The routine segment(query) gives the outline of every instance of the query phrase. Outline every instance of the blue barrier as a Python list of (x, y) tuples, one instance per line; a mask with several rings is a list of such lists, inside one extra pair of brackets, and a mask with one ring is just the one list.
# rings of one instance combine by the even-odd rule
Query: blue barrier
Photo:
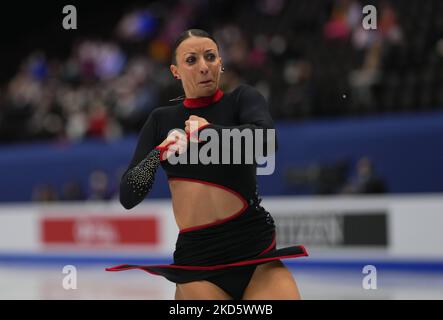
[[(274, 175), (258, 176), (259, 190), (262, 195), (286, 195), (310, 192), (305, 190), (296, 190), (283, 182), (285, 170), (293, 166), (304, 167), (314, 162), (326, 164), (348, 157), (354, 162), (363, 156), (369, 156), (375, 164), (378, 172), (385, 180), (391, 193), (443, 192), (443, 112), (431, 112), (429, 113), (413, 113), (362, 118), (333, 119), (295, 123), (291, 122), (279, 122), (276, 126), (279, 144)], [(110, 143), (98, 140), (70, 144), (50, 143), (39, 143), (8, 146), (0, 146), (0, 201), (31, 201), (33, 189), (36, 185), (49, 184), (60, 191), (67, 181), (78, 181), (88, 194), (90, 172), (99, 169), (108, 174), (111, 188), (117, 191), (119, 174), (125, 170), (135, 148), (136, 136), (132, 136)], [(165, 198), (170, 196), (164, 171), (159, 170), (156, 177), (156, 183), (148, 198)]]
[[(314, 259), (285, 259), (284, 262), (288, 267), (296, 269), (334, 269), (357, 270), (361, 271), (364, 266), (368, 265), (372, 265), (376, 266), (378, 270), (382, 270), (439, 273), (443, 273), (443, 260), (428, 260), (424, 259), (420, 260), (404, 259), (379, 259), (376, 258), (368, 260), (354, 260)], [(52, 254), (12, 254), (0, 254), (0, 264), (27, 265), (33, 264), (44, 265), (65, 265), (69, 264), (96, 265), (103, 265), (103, 269), (109, 267), (121, 264), (137, 264), (148, 265), (173, 263), (170, 257), (155, 257), (141, 256), (137, 257), (113, 256), (97, 256), (74, 254), (70, 255)]]

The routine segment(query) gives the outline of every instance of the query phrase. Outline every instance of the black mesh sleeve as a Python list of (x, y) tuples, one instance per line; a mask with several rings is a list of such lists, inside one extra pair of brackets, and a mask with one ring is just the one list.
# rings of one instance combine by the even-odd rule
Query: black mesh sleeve
[(126, 209), (130, 209), (140, 203), (151, 190), (155, 179), (155, 174), (160, 164), (160, 150), (155, 149), (150, 152), (146, 158), (142, 160), (139, 164), (129, 170), (123, 177), (121, 181), (120, 192), (120, 200), (122, 204)]
[(155, 149), (158, 143), (157, 138), (157, 125), (155, 119), (155, 109), (148, 118), (140, 133), (136, 149), (130, 164), (128, 168), (122, 176), (120, 184), (120, 201), (124, 208), (131, 209), (141, 202), (151, 190), (153, 185), (156, 171), (160, 163), (160, 150)]

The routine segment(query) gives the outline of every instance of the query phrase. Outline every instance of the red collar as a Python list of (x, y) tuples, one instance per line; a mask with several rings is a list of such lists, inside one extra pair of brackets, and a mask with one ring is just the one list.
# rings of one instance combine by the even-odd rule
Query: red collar
[(215, 93), (212, 96), (195, 98), (186, 98), (183, 102), (184, 106), (188, 108), (195, 108), (204, 107), (217, 102), (223, 97), (224, 93), (219, 89), (217, 89)]

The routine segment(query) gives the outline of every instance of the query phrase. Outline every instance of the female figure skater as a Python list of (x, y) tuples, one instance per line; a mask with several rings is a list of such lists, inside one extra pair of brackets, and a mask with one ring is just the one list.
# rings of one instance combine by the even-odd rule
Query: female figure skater
[[(244, 130), (273, 129), (273, 123), (264, 97), (251, 86), (242, 85), (227, 94), (219, 89), (220, 76), (223, 71), (222, 62), (216, 41), (204, 30), (190, 29), (182, 34), (175, 43), (170, 70), (175, 78), (181, 80), (186, 97), (180, 104), (154, 109), (141, 131), (134, 156), (121, 181), (120, 192), (120, 201), (127, 210), (140, 203), (152, 188), (154, 175), (159, 165), (167, 172), (174, 214), (179, 230), (174, 256), (174, 263), (169, 265), (120, 265), (106, 270), (119, 271), (137, 268), (156, 275), (161, 275), (176, 284), (175, 299), (208, 299), (212, 300), (231, 299), (301, 299), (293, 275), (279, 259), (308, 256), (303, 245), (276, 249), (275, 225), (272, 216), (261, 206), (256, 187), (256, 162), (235, 164), (216, 163), (204, 164), (198, 158), (198, 163), (185, 163), (169, 161), (172, 155), (188, 155), (191, 143), (196, 143), (199, 149), (206, 144), (200, 139), (190, 141), (190, 137), (210, 129), (222, 136), (222, 130)], [(198, 124), (198, 131), (191, 131), (191, 120)], [(226, 146), (220, 146), (220, 152), (226, 152)], [(184, 127), (184, 132), (175, 129)]]

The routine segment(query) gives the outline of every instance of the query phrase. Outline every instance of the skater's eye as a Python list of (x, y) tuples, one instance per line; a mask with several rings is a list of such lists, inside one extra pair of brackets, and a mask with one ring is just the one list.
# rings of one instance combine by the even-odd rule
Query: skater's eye
[(194, 63), (196, 59), (195, 58), (194, 56), (191, 56), (187, 58), (186, 61), (189, 65), (190, 64)]
[(210, 53), (206, 55), (206, 59), (210, 61), (214, 61), (216, 56), (212, 53)]

